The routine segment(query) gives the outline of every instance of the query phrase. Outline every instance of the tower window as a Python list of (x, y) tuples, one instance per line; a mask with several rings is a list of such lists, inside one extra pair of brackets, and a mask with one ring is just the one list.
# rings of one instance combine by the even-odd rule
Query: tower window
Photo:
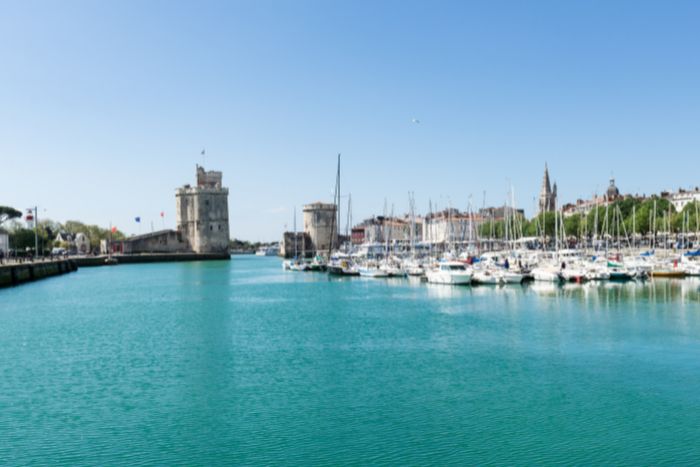
[(210, 225), (210, 231), (213, 231), (213, 227), (214, 226)]

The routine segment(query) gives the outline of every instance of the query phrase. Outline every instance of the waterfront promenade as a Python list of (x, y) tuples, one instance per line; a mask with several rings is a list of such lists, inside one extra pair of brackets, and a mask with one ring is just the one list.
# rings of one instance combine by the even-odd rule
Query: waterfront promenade
[(71, 259), (42, 259), (37, 261), (15, 260), (4, 261), (0, 268), (0, 288), (21, 284), (64, 274), (76, 271), (78, 267), (77, 263)]

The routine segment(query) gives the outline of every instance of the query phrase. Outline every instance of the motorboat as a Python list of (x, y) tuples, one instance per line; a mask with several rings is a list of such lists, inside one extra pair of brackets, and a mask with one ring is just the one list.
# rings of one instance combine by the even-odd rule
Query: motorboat
[(438, 284), (467, 285), (471, 283), (472, 277), (472, 273), (464, 263), (456, 261), (447, 261), (445, 262), (440, 262), (436, 268), (426, 271), (426, 276), (429, 283)]
[(546, 282), (550, 282), (557, 283), (562, 281), (563, 277), (559, 269), (555, 267), (551, 266), (541, 266), (532, 269), (531, 273), (535, 281)]
[(482, 284), (487, 285), (498, 285), (503, 283), (502, 276), (498, 272), (494, 271), (489, 268), (485, 268), (481, 269), (474, 269), (472, 279), (472, 283)]

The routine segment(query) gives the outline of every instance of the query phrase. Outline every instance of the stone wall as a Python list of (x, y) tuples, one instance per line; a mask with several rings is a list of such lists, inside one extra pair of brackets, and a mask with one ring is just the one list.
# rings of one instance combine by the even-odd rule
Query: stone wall
[(77, 270), (77, 264), (72, 260), (63, 260), (59, 261), (53, 261), (7, 265), (0, 266), (0, 287), (10, 286), (72, 272)]
[(315, 252), (309, 235), (305, 232), (284, 232), (282, 241), (281, 241), (280, 246), (279, 255), (288, 259), (294, 257), (296, 252), (297, 257), (312, 257)]
[(156, 253), (169, 253), (186, 252), (190, 250), (188, 243), (183, 238), (182, 233), (171, 230), (165, 230), (133, 237), (123, 241), (121, 251), (125, 254)]

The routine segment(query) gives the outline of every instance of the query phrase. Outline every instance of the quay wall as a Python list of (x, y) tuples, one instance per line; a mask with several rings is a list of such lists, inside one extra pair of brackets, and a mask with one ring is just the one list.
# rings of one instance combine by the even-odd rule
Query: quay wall
[(64, 274), (78, 270), (78, 264), (71, 259), (57, 261), (4, 265), (0, 266), (0, 288), (17, 285), (24, 283)]
[[(112, 255), (112, 259), (115, 260), (115, 264), (132, 264), (143, 263), (166, 262), (192, 261), (213, 260), (230, 260), (230, 253), (145, 253), (144, 254), (122, 255)], [(109, 264), (105, 261), (109, 258), (106, 255), (98, 256), (75, 258), (74, 260), (79, 267), (104, 266)]]

